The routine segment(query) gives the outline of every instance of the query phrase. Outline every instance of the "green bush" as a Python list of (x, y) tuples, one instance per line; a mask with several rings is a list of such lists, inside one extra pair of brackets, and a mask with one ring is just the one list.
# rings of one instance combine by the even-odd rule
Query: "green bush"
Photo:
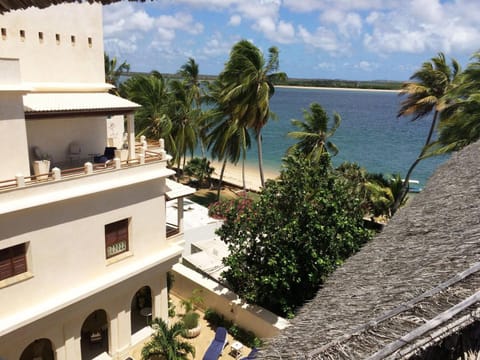
[(182, 322), (185, 328), (188, 329), (193, 329), (197, 327), (198, 325), (200, 315), (198, 313), (194, 312), (187, 312), (182, 318)]
[(234, 323), (232, 321), (228, 320), (222, 315), (216, 312), (213, 309), (209, 308), (205, 312), (204, 319), (209, 322), (210, 325), (214, 327), (222, 327), (226, 328), (228, 332), (237, 340), (250, 348), (262, 346), (263, 341), (259, 338), (252, 332), (239, 327)]

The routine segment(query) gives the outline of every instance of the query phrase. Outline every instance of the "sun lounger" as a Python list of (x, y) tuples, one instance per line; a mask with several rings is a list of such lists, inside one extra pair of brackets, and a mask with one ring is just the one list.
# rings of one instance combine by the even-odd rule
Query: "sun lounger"
[(258, 351), (258, 349), (256, 348), (252, 348), (252, 349), (249, 354), (245, 357), (244, 357), (240, 360), (249, 360), (254, 359), (256, 358), (256, 354)]
[(218, 327), (216, 331), (215, 337), (210, 344), (206, 351), (204, 355), (203, 360), (217, 360), (221, 354), (226, 345), (227, 341), (227, 333), (226, 329), (222, 327)]

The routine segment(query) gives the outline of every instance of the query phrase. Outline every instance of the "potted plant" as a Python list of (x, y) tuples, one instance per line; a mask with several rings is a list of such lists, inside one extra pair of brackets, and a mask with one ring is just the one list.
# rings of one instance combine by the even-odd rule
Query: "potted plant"
[(33, 167), (36, 180), (43, 180), (48, 179), (48, 174), (50, 171), (51, 156), (50, 155), (46, 153), (42, 153), (40, 157), (40, 160), (35, 160), (33, 163)]
[(190, 298), (180, 301), (186, 312), (182, 315), (182, 322), (185, 329), (184, 337), (191, 338), (198, 336), (201, 331), (201, 326), (199, 322), (200, 315), (196, 312), (197, 306), (203, 303), (203, 298), (201, 295), (201, 290), (195, 289), (190, 297)]

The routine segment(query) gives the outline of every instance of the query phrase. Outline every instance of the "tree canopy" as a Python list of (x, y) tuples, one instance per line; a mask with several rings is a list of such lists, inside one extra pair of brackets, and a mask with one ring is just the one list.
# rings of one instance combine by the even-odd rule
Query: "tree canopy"
[(223, 260), (228, 269), (223, 275), (235, 292), (248, 301), (261, 305), (281, 315), (292, 316), (295, 309), (307, 299), (312, 298), (327, 275), (333, 271), (345, 259), (360, 248), (362, 244), (369, 240), (371, 233), (364, 228), (359, 199), (349, 195), (345, 188), (345, 181), (342, 181), (332, 168), (329, 157), (326, 152), (320, 159), (314, 160), (301, 156), (287, 156), (279, 180), (267, 182), (258, 199), (249, 206), (242, 209), (234, 209), (227, 213), (227, 218), (218, 232), (222, 240), (228, 244), (230, 255)]

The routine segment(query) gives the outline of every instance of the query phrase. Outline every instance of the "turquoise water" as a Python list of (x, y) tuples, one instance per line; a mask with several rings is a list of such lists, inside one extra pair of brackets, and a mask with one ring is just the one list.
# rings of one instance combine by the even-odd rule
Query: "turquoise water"
[[(290, 121), (292, 118), (303, 119), (303, 109), (308, 109), (311, 102), (319, 102), (330, 115), (335, 111), (339, 113), (342, 119), (342, 123), (336, 133), (331, 139), (339, 149), (339, 154), (333, 158), (334, 165), (338, 165), (344, 161), (355, 162), (364, 167), (370, 172), (378, 172), (386, 174), (399, 173), (404, 176), (410, 165), (416, 158), (422, 147), (429, 129), (431, 117), (414, 122), (404, 118), (397, 119), (396, 114), (399, 108), (400, 97), (394, 92), (373, 92), (349, 90), (276, 88), (276, 94), (271, 98), (271, 110), (276, 113), (278, 120), (268, 122), (263, 131), (263, 154), (265, 167), (274, 170), (280, 170), (281, 160), (287, 148), (295, 142), (286, 135), (290, 131), (295, 130)], [(434, 171), (447, 158), (443, 157), (424, 160), (415, 169), (412, 178), (420, 181), (422, 186)], [(251, 165), (257, 166), (257, 144), (253, 141), (246, 160)]]

